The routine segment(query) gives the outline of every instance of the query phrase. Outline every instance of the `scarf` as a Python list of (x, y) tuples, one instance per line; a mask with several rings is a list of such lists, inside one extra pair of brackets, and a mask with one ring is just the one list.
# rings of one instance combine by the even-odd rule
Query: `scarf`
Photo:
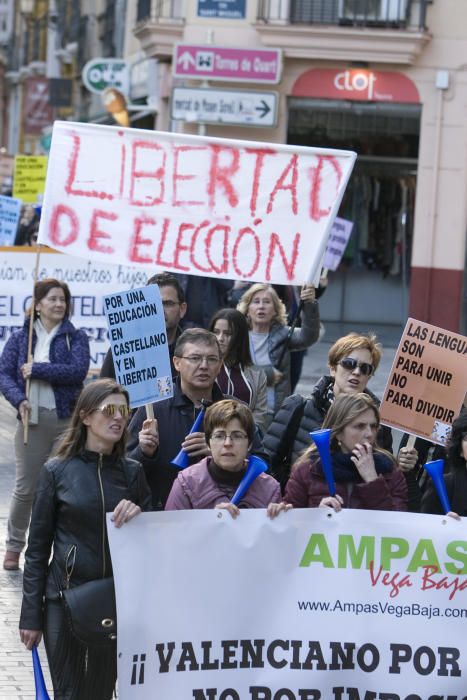
[[(336, 482), (362, 482), (362, 479), (356, 467), (351, 459), (351, 454), (339, 452), (331, 454), (333, 474)], [(389, 473), (393, 468), (393, 463), (391, 459), (385, 455), (380, 453), (374, 453), (373, 456), (377, 475)]]
[(214, 463), (212, 459), (207, 462), (207, 468), (211, 478), (219, 484), (225, 486), (237, 487), (239, 485), (245, 474), (246, 468), (238, 472), (234, 472), (223, 469)]

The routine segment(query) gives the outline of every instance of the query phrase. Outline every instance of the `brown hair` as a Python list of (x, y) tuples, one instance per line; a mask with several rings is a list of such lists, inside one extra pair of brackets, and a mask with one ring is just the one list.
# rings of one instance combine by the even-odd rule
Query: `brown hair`
[(370, 352), (372, 359), (372, 365), (376, 371), (382, 356), (382, 347), (377, 341), (376, 335), (371, 333), (367, 334), (358, 334), (354, 332), (338, 339), (331, 347), (328, 354), (328, 364), (330, 368), (335, 369), (341, 359), (347, 356), (353, 351), (361, 349), (365, 349)]
[[(95, 411), (106, 398), (113, 394), (123, 395), (129, 405), (129, 395), (125, 388), (112, 379), (100, 379), (91, 382), (84, 387), (78, 399), (67, 429), (52, 456), (64, 459), (69, 459), (80, 453), (85, 447), (87, 435), (87, 428), (83, 422), (83, 418)], [(124, 456), (126, 448), (126, 429), (120, 439), (115, 445), (113, 452), (117, 457)]]
[(227, 399), (216, 402), (207, 409), (204, 419), (204, 429), (206, 437), (206, 441), (209, 442), (212, 434), (215, 429), (219, 427), (225, 427), (231, 420), (236, 419), (238, 420), (247, 434), (250, 444), (253, 440), (255, 431), (255, 426), (253, 416), (251, 411), (246, 404), (235, 400)]
[(65, 314), (65, 318), (68, 318), (71, 312), (71, 294), (68, 285), (65, 283), (53, 278), (46, 278), (36, 282), (34, 286), (34, 295), (33, 299), (34, 307), (34, 313), (31, 305), (26, 312), (26, 316), (33, 316), (34, 319), (39, 318), (39, 314), (36, 310), (35, 305), (41, 301), (49, 293), (51, 289), (60, 288), (64, 293), (66, 305)]
[(262, 292), (268, 292), (271, 296), (276, 314), (273, 320), (274, 321), (283, 325), (287, 325), (287, 315), (286, 308), (275, 290), (271, 285), (264, 283), (255, 283), (248, 289), (243, 294), (237, 306), (238, 310), (245, 315), (248, 320), (248, 309), (255, 294)]
[(217, 338), (213, 333), (202, 328), (192, 328), (184, 330), (177, 340), (174, 351), (174, 356), (179, 357), (183, 357), (184, 348), (187, 343), (198, 343), (213, 347), (215, 347), (220, 359), (222, 355)]

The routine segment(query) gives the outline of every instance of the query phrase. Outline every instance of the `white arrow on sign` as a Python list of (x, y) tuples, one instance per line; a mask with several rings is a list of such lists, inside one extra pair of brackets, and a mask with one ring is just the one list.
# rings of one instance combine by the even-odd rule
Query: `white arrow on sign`
[(177, 64), (181, 64), (183, 69), (186, 70), (192, 65), (195, 66), (196, 62), (192, 55), (187, 51), (186, 51), (180, 55), (177, 61)]

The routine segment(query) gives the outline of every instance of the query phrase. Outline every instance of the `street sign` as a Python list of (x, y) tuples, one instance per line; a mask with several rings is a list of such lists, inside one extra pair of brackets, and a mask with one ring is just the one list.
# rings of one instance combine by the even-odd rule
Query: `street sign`
[(199, 46), (183, 44), (177, 44), (174, 51), (173, 66), (173, 76), (178, 77), (188, 77), (209, 80), (214, 80), (276, 84), (280, 81), (282, 62), (282, 55), (280, 49), (241, 49), (208, 45)]
[(97, 58), (87, 62), (82, 71), (82, 79), (85, 86), (89, 91), (99, 95), (106, 89), (112, 87), (121, 91), (125, 94), (128, 94), (129, 88), (129, 67), (127, 63), (121, 59), (115, 59)]
[(201, 88), (177, 88), (173, 88), (171, 106), (171, 119), (199, 123), (213, 123), (246, 126), (276, 127), (278, 97), (277, 93)]

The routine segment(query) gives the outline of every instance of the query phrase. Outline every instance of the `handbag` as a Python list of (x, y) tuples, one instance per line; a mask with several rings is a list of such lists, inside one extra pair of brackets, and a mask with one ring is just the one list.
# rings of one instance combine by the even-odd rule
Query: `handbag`
[(87, 647), (108, 647), (115, 644), (117, 636), (116, 601), (113, 576), (101, 579), (93, 580), (75, 587), (61, 590), (60, 595), (65, 611), (70, 630), (75, 639)]

